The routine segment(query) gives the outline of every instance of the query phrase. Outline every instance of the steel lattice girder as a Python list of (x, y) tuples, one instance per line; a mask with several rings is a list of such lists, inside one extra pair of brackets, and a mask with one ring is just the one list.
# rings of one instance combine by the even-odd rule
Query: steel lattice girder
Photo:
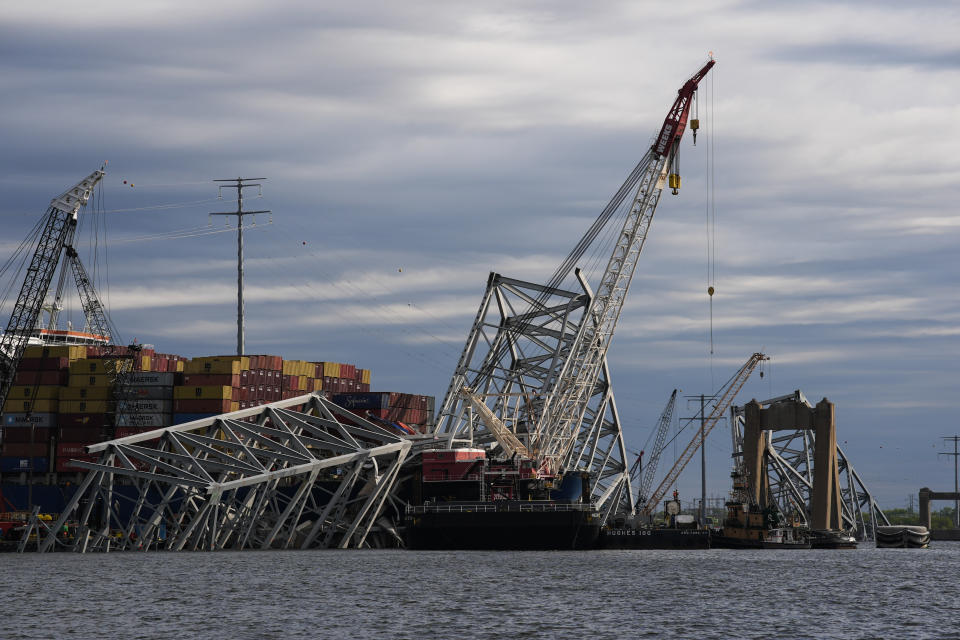
[[(799, 511), (806, 517), (809, 512), (813, 485), (813, 466), (815, 439), (814, 432), (805, 430), (768, 432), (766, 450), (770, 494), (781, 510), (785, 512)], [(855, 532), (860, 540), (873, 540), (876, 526), (890, 523), (848, 458), (838, 444), (837, 453), (841, 492), (841, 516), (845, 527)], [(731, 407), (732, 420), (733, 458), (742, 459), (744, 415), (742, 406)], [(759, 403), (765, 408), (777, 403), (791, 401), (802, 402), (808, 407), (812, 406), (800, 390), (793, 393), (766, 400)]]
[[(278, 548), (357, 548), (402, 543), (385, 510), (398, 473), (412, 445), (410, 441), (349, 412), (316, 394), (303, 396), (89, 446), (90, 453), (101, 453), (97, 462), (74, 463), (88, 469), (88, 474), (55, 526), (39, 545), (40, 552), (61, 544), (79, 552), (153, 548), (172, 550)], [(66, 543), (55, 536), (70, 518), (79, 522), (73, 541)]]
[[(449, 446), (495, 444), (496, 440), (474, 413), (460, 393), (465, 386), (481, 397), (494, 414), (526, 445), (530, 445), (529, 434), (539, 420), (544, 402), (544, 393), (561, 373), (580, 332), (591, 297), (585, 292), (577, 293), (491, 274), (478, 312), (439, 412), (435, 434)], [(622, 432), (610, 383), (609, 370), (604, 359), (600, 378), (594, 388), (583, 418), (562, 464), (562, 471), (589, 471), (593, 479), (593, 501), (603, 515), (632, 513), (633, 502)]]

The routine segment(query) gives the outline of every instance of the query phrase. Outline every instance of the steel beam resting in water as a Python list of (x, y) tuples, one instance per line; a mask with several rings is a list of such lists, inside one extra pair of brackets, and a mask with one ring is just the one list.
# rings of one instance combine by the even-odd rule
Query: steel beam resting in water
[[(61, 547), (79, 552), (141, 549), (194, 550), (296, 548), (355, 548), (377, 546), (397, 540), (396, 530), (383, 514), (400, 469), (412, 446), (410, 441), (347, 411), (316, 393), (93, 445), (88, 450), (101, 455), (96, 462), (75, 462), (89, 471), (57, 523), (38, 545), (39, 552)], [(74, 535), (64, 536), (63, 527), (75, 520)]]

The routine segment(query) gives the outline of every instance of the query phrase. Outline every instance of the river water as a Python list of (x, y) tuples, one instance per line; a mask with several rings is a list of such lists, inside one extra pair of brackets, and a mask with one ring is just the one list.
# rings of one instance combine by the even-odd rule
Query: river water
[(307, 551), (0, 555), (0, 638), (243, 638), (457, 638), (960, 638), (960, 591), (957, 587), (960, 543), (936, 542), (929, 550), (767, 550), (511, 552)]

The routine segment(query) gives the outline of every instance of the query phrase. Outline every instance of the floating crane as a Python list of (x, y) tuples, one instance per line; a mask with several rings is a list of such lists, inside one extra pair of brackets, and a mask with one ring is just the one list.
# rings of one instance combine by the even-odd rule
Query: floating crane
[(676, 481), (682, 471), (699, 448), (709, 433), (728, 409), (738, 393), (756, 367), (762, 362), (770, 358), (762, 353), (754, 353), (747, 361), (725, 384), (714, 396), (716, 400), (709, 415), (705, 417), (702, 428), (696, 431), (693, 438), (683, 451), (673, 466), (642, 508), (641, 513), (648, 516), (654, 512), (659, 502), (670, 488)]
[[(679, 188), (676, 160), (678, 146), (689, 122), (691, 130), (700, 124), (688, 119), (697, 87), (716, 62), (712, 58), (684, 82), (650, 146), (593, 223), (546, 283), (526, 282), (491, 272), (481, 304), (439, 410), (435, 434), (447, 447), (487, 445), (507, 455), (522, 443), (539, 473), (552, 478), (573, 473), (588, 474), (591, 479), (591, 499), (605, 520), (612, 514), (633, 514), (636, 508), (623, 434), (616, 406), (607, 355), (655, 211), (664, 187)], [(596, 244), (615, 216), (624, 216), (611, 231), (612, 247), (595, 288), (578, 268), (589, 249)], [(569, 278), (576, 281), (572, 291), (563, 285)], [(477, 407), (478, 401), (489, 408), (489, 416)]]
[[(537, 450), (548, 468), (566, 471), (588, 403), (605, 364), (605, 359), (657, 206), (670, 169), (674, 165), (679, 143), (686, 128), (691, 102), (699, 83), (716, 62), (711, 59), (681, 87), (653, 145), (637, 168), (641, 176), (631, 206), (596, 292), (592, 297), (581, 331), (561, 372), (544, 390), (545, 399), (542, 413), (531, 437), (532, 449)], [(680, 184), (679, 175), (672, 172), (669, 176), (670, 187), (676, 191)]]

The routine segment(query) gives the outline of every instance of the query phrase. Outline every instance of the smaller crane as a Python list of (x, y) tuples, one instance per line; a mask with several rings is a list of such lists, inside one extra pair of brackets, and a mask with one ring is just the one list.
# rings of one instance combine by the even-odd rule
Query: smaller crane
[(652, 485), (658, 463), (665, 444), (667, 434), (672, 421), (678, 390), (674, 389), (658, 421), (656, 436), (653, 449), (646, 467), (643, 471), (642, 480), (640, 484), (637, 505), (645, 504)]
[(734, 374), (714, 396), (717, 400), (710, 413), (704, 420), (702, 429), (698, 430), (666, 476), (641, 510), (642, 515), (651, 515), (655, 510), (659, 502), (674, 483), (687, 464), (702, 444), (708, 434), (727, 410), (751, 374), (758, 365), (770, 357), (758, 352), (753, 354), (743, 366)]

